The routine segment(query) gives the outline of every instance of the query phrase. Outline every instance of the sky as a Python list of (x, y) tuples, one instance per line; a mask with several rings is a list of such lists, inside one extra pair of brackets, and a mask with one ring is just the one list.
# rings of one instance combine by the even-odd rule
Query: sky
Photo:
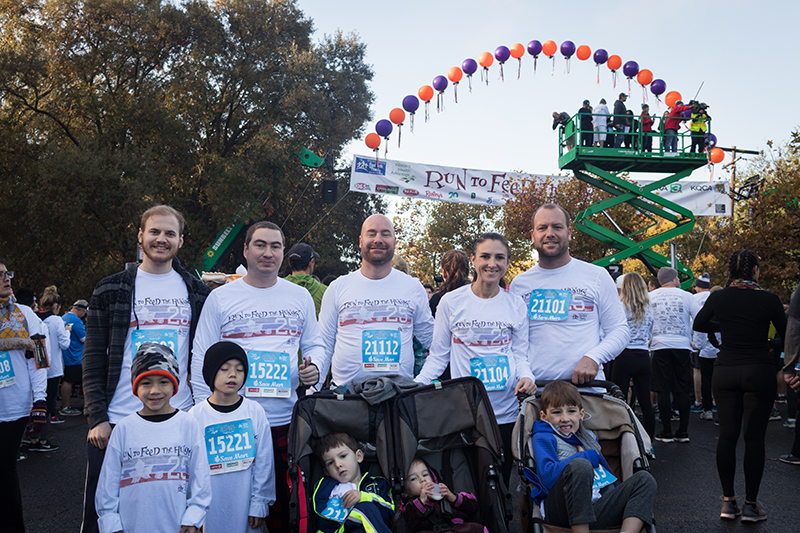
[[(491, 2), (416, 0), (297, 0), (301, 10), (313, 20), (317, 39), (336, 31), (355, 32), (366, 45), (366, 62), (373, 67), (373, 117), (364, 134), (374, 131), (375, 123), (401, 104), (402, 99), (469, 57), (477, 60), (479, 53), (520, 42), (553, 40), (559, 45), (566, 40), (621, 56), (623, 63), (633, 60), (667, 83), (667, 92), (677, 89), (688, 102), (702, 86), (697, 99), (707, 103), (719, 146), (768, 151), (767, 141), (783, 144), (800, 123), (796, 106), (800, 66), (793, 52), (800, 11), (800, 2), (777, 0), (758, 2), (734, 0), (648, 2), (640, 0), (572, 1), (495, 0)], [(532, 55), (523, 56), (521, 78), (517, 79), (517, 60), (512, 58), (504, 65), (505, 81), (500, 80), (497, 60), (490, 69), (488, 87), (474, 74), (471, 94), (464, 77), (458, 88), (458, 104), (454, 103), (451, 84), (444, 94), (444, 112), (437, 113), (433, 98), (429, 123), (425, 123), (421, 107), (417, 113), (413, 135), (404, 124), (401, 148), (397, 147), (396, 129), (390, 139), (388, 159), (477, 169), (558, 174), (557, 133), (551, 129), (553, 111), (577, 112), (585, 98), (595, 105), (604, 97), (611, 106), (621, 92), (627, 92), (628, 80), (619, 72), (615, 90), (609, 69), (601, 65), (599, 86), (594, 61), (572, 58), (569, 75), (559, 51), (552, 76), (552, 60), (540, 54), (534, 76)], [(638, 115), (642, 101), (642, 88), (633, 80), (627, 106)], [(362, 137), (348, 146), (342, 156), (349, 160), (352, 154), (371, 154)], [(691, 179), (710, 179), (707, 167), (696, 170)], [(655, 98), (648, 90), (651, 113), (658, 111)], [(746, 177), (746, 165), (738, 166), (738, 178)], [(728, 174), (717, 165), (715, 179)]]

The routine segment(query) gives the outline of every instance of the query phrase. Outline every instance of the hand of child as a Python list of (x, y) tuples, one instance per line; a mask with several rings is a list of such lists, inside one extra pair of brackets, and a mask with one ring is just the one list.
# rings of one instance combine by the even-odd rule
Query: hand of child
[(301, 382), (305, 385), (312, 386), (319, 382), (319, 369), (311, 361), (310, 357), (303, 357), (303, 364), (299, 365), (298, 370), (298, 375)]
[(428, 500), (433, 494), (434, 482), (425, 482), (422, 486), (419, 498), (422, 503), (426, 504)]
[(578, 452), (582, 452), (585, 451), (583, 447), (584, 446), (578, 445), (577, 448)]
[(342, 503), (345, 508), (350, 508), (360, 501), (361, 495), (360, 491), (354, 490), (349, 490), (342, 498)]
[(193, 526), (182, 525), (180, 530), (179, 533), (198, 533), (198, 530), (199, 531), (197, 527)]
[(452, 504), (455, 503), (456, 499), (457, 499), (456, 495), (452, 493), (449, 489), (444, 483), (439, 483), (440, 490), (440, 494), (445, 498)]
[(264, 517), (259, 517), (249, 516), (248, 519), (249, 525), (251, 529), (260, 529), (264, 521)]

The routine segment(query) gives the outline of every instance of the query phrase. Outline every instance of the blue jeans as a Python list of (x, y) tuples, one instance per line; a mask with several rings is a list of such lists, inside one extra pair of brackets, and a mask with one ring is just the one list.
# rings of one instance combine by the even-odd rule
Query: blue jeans
[(615, 148), (619, 148), (622, 146), (624, 139), (624, 135), (621, 135), (624, 133), (625, 127), (624, 125), (618, 125), (620, 126), (614, 125), (614, 129), (616, 133), (614, 139), (615, 144)]
[(664, 152), (677, 152), (677, 142), (678, 144), (677, 130), (673, 129), (666, 129), (664, 136)]

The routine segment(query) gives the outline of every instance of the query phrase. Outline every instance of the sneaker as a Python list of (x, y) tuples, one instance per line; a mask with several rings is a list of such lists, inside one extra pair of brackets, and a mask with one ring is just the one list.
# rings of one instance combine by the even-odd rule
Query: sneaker
[(729, 501), (723, 500), (722, 507), (720, 514), (720, 518), (734, 520), (737, 516), (741, 515), (741, 511), (735, 500)]
[(786, 396), (782, 394), (778, 394), (776, 398), (775, 402), (781, 404), (786, 404), (787, 402)]
[(769, 421), (778, 421), (782, 419), (780, 414), (778, 410), (774, 407), (771, 412), (769, 417)]
[(784, 463), (795, 465), (800, 465), (800, 457), (797, 457), (790, 453), (786, 455), (780, 456), (779, 460)]
[(751, 503), (745, 502), (742, 508), (741, 517), (741, 522), (753, 522), (762, 521), (767, 519), (766, 512), (759, 507), (757, 503)]
[(680, 416), (678, 412), (676, 411), (672, 413), (670, 421), (680, 421)]
[(689, 443), (690, 441), (688, 434), (686, 432), (680, 433), (682, 432), (679, 432), (674, 435), (674, 441), (676, 442), (685, 443)]
[(27, 459), (27, 455), (20, 450), (18, 453), (17, 462)]
[(58, 445), (45, 441), (39, 441), (35, 443), (31, 443), (28, 447), (28, 452), (50, 452), (55, 451), (59, 449)]
[(795, 429), (796, 427), (796, 419), (792, 418), (787, 418), (785, 422), (784, 420), (783, 427), (791, 429)]
[(702, 413), (703, 411), (702, 404), (694, 403), (691, 404), (690, 411), (692, 413)]
[(82, 415), (81, 411), (70, 406), (67, 406), (69, 407), (63, 408), (58, 412), (62, 416), (75, 416)]
[(27, 432), (23, 435), (21, 442), (22, 445), (27, 445), (31, 444), (31, 439), (30, 434), (31, 433)]
[(705, 411), (699, 415), (701, 420), (706, 420), (710, 421), (713, 420), (713, 415), (712, 411)]
[(53, 424), (60, 424), (65, 422), (65, 419), (57, 415), (55, 415), (50, 418), (50, 423)]
[(660, 442), (669, 443), (674, 442), (674, 438), (672, 434), (671, 433), (667, 433), (661, 432), (662, 433), (658, 433), (655, 437), (655, 440)]

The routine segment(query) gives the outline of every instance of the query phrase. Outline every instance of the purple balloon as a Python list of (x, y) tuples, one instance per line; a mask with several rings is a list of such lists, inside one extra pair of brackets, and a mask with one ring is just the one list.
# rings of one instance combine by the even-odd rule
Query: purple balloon
[(392, 133), (393, 129), (392, 123), (386, 119), (382, 119), (377, 122), (375, 127), (376, 133), (382, 137), (386, 138)]
[(708, 146), (709, 150), (715, 147), (717, 143), (717, 137), (712, 133), (707, 133), (706, 136), (706, 142)]
[(633, 61), (627, 61), (623, 66), (623, 72), (626, 77), (631, 78), (637, 75), (639, 71), (639, 66), (637, 62)]
[(666, 82), (661, 79), (657, 79), (651, 82), (650, 88), (653, 94), (657, 96), (663, 94), (666, 90)]
[(442, 92), (446, 89), (448, 85), (448, 81), (446, 77), (441, 75), (435, 77), (432, 84), (435, 90)]
[(682, 112), (681, 111), (681, 116), (688, 119), (691, 118), (691, 109), (688, 109)]
[(575, 44), (571, 41), (567, 40), (562, 43), (560, 48), (561, 54), (567, 58), (572, 56), (576, 52), (576, 48)]
[(413, 114), (419, 107), (419, 101), (417, 97), (413, 95), (409, 95), (404, 98), (402, 102), (402, 106), (406, 112)]
[(531, 56), (537, 57), (542, 51), (542, 43), (537, 40), (531, 40), (527, 45), (527, 51)]
[(472, 58), (467, 58), (469, 59), (464, 60), (462, 64), (462, 68), (463, 72), (469, 76), (473, 74), (477, 71), (478, 67), (478, 63)]
[(602, 49), (597, 49), (594, 54), (593, 57), (595, 63), (598, 64), (603, 64), (607, 61), (608, 57), (608, 54), (606, 50)]
[(502, 45), (497, 47), (495, 51), (495, 57), (499, 62), (503, 63), (509, 59), (510, 55), (510, 51), (508, 47)]

